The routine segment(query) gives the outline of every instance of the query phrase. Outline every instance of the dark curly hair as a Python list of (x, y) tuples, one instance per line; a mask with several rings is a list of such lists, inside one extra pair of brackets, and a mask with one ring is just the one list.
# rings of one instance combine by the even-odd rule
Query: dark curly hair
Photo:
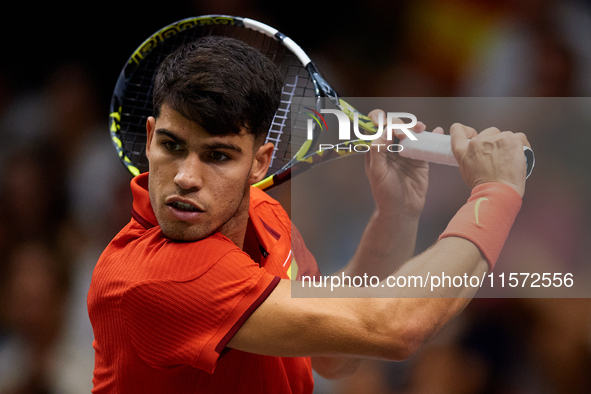
[(162, 105), (165, 103), (188, 119), (200, 125), (209, 133), (214, 135), (239, 133), (243, 128), (255, 135), (255, 140), (262, 144), (278, 107), (282, 88), (282, 76), (274, 63), (257, 50), (241, 41), (227, 37), (207, 36), (181, 46), (166, 58), (159, 67), (155, 77), (153, 94), (154, 116), (158, 118)]

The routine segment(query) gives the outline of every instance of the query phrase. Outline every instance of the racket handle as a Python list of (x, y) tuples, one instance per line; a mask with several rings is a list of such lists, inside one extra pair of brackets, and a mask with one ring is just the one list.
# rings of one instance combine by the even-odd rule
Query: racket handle
[[(422, 160), (434, 163), (455, 166), (459, 166), (453, 154), (451, 147), (451, 137), (447, 135), (429, 132), (423, 132), (417, 135), (417, 140), (415, 141), (406, 138), (399, 143), (404, 148), (399, 154), (404, 157), (413, 159)], [(528, 147), (523, 147), (526, 163), (526, 178), (530, 176), (535, 164), (535, 157), (533, 151)]]

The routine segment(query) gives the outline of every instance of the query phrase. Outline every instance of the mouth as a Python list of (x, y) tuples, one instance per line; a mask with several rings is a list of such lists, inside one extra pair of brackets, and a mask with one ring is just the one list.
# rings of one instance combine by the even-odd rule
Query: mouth
[(187, 203), (179, 201), (175, 201), (166, 205), (170, 206), (180, 211), (193, 212), (198, 212), (203, 211), (192, 205), (189, 203)]
[(200, 219), (204, 211), (201, 206), (191, 201), (186, 199), (182, 199), (177, 196), (176, 197), (172, 197), (166, 200), (165, 204), (168, 208), (168, 210), (174, 219), (177, 220), (187, 222), (193, 222)]

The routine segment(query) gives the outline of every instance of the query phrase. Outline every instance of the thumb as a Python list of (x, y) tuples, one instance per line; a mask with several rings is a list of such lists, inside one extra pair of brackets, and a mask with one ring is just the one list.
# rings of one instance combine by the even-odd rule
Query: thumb
[(478, 134), (475, 129), (465, 126), (459, 123), (454, 123), (450, 129), (451, 145), (452, 151), (459, 163), (460, 159), (464, 154), (466, 152), (469, 141), (469, 139), (476, 137)]

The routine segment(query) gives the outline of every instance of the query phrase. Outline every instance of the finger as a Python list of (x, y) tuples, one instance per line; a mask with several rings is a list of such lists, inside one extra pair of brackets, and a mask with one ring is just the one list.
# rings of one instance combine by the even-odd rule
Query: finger
[(370, 118), (376, 127), (377, 126), (379, 125), (379, 117), (381, 113), (382, 119), (386, 119), (386, 116), (384, 111), (380, 109), (373, 109), (368, 115), (369, 119)]
[(457, 159), (459, 153), (460, 157), (466, 151), (469, 139), (476, 137), (478, 134), (475, 129), (465, 126), (459, 123), (456, 123), (451, 126), (450, 130), (451, 142), (452, 150)]
[(416, 133), (420, 133), (426, 130), (426, 125), (422, 122), (420, 121), (419, 120), (415, 126), (411, 128), (412, 131)]
[(376, 152), (380, 149), (378, 149), (378, 145), (387, 145), (391, 142), (387, 140), (387, 138), (386, 133), (382, 133), (382, 135), (371, 142), (371, 148), (372, 152), (374, 149)]
[(438, 134), (444, 134), (444, 129), (441, 127), (437, 127), (431, 132)]
[[(401, 141), (405, 139), (407, 136), (401, 128), (393, 128), (393, 131), (394, 137)], [(399, 118), (395, 117), (394, 117), (392, 118), (391, 119), (391, 124), (399, 124), (401, 125), (406, 123)], [(418, 124), (418, 121), (416, 126), (415, 124), (415, 128)]]
[(453, 129), (455, 133), (461, 133), (461, 135), (465, 136), (466, 139), (471, 139), (477, 136), (478, 136), (478, 132), (473, 128), (468, 126), (466, 126), (460, 123), (456, 123), (451, 126), (450, 130), (450, 134), (451, 136), (452, 132)]
[[(376, 166), (384, 165), (382, 164), (388, 160), (384, 151), (383, 146), (389, 142), (382, 136), (371, 142), (370, 150), (368, 154), (365, 154), (365, 169), (367, 174), (369, 174), (372, 168), (376, 168)], [(383, 145), (381, 150), (378, 145)]]
[(523, 146), (526, 146), (530, 148), (531, 150), (531, 145), (527, 137), (524, 133), (522, 133), (518, 132), (520, 133), (515, 133), (515, 136), (522, 142)]
[(494, 127), (490, 127), (480, 132), (478, 135), (483, 136), (491, 136), (500, 134), (501, 132), (498, 128)]
[(508, 141), (514, 142), (517, 147), (518, 144), (520, 148), (521, 147), (526, 146), (531, 148), (531, 147), (527, 138), (524, 133), (514, 133), (510, 131), (504, 131), (499, 134), (499, 137), (508, 139)]

